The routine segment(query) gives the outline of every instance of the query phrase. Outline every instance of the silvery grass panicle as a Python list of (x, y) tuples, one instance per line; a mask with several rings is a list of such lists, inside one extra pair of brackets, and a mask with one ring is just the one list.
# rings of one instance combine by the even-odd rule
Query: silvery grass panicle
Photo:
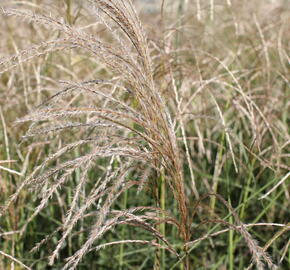
[[(27, 116), (17, 121), (20, 123), (30, 121), (32, 123), (25, 137), (31, 137), (54, 133), (60, 134), (64, 131), (70, 131), (70, 137), (74, 135), (72, 130), (83, 129), (82, 136), (72, 141), (64, 139), (65, 144), (43, 161), (21, 185), (2, 210), (1, 215), (5, 212), (24, 187), (29, 186), (39, 192), (40, 203), (23, 227), (22, 231), (47, 204), (54, 194), (68, 182), (76, 171), (81, 171), (80, 181), (76, 184), (71, 204), (66, 214), (65, 220), (60, 228), (62, 236), (50, 258), (50, 264), (53, 264), (66, 240), (78, 222), (90, 211), (97, 210), (96, 218), (88, 238), (80, 249), (69, 258), (64, 269), (75, 269), (82, 257), (94, 247), (98, 250), (97, 240), (118, 224), (126, 224), (142, 227), (164, 243), (164, 248), (179, 256), (166, 239), (152, 224), (157, 215), (140, 215), (146, 208), (138, 207), (116, 212), (112, 208), (114, 203), (123, 192), (133, 186), (144, 185), (143, 181), (135, 181), (131, 179), (132, 174), (143, 176), (139, 168), (150, 168), (165, 177), (179, 205), (181, 219), (177, 221), (167, 213), (164, 217), (177, 224), (184, 241), (188, 241), (187, 214), (181, 165), (174, 128), (168, 109), (154, 82), (151, 59), (146, 36), (131, 1), (107, 0), (90, 1), (95, 15), (99, 21), (108, 31), (114, 42), (109, 44), (101, 36), (88, 34), (85, 30), (73, 26), (52, 16), (36, 14), (26, 10), (4, 9), (3, 13), (7, 16), (15, 16), (27, 21), (49, 28), (60, 33), (59, 38), (41, 43), (29, 50), (25, 50), (2, 61), (3, 72), (15, 67), (20, 56), (23, 63), (35, 57), (62, 50), (83, 49), (106, 65), (115, 76), (111, 79), (98, 79), (81, 82), (63, 82), (66, 86), (41, 104)], [(83, 190), (89, 180), (88, 175), (99, 159), (107, 160), (107, 167), (86, 196), (85, 202), (79, 208), (79, 202), (83, 200)], [(75, 102), (65, 103), (69, 95), (87, 95), (98, 101), (92, 106), (80, 106)], [(80, 147), (90, 150), (73, 159), (65, 160), (66, 155)], [(121, 99), (124, 94), (129, 95), (130, 103)], [(150, 208), (150, 211), (156, 211), (158, 216), (159, 208)], [(58, 159), (57, 166), (50, 167)]]

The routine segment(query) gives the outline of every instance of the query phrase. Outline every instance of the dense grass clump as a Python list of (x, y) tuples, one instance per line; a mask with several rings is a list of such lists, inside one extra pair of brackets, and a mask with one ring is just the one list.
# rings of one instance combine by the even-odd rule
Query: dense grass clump
[(42, 0), (19, 3), (3, 1), (1, 15), (0, 54), (0, 141), (0, 204), (0, 269), (281, 269), (288, 269), (290, 264), (289, 157), (289, 28), (289, 3), (281, 1), (262, 3), (258, 1), (161, 1), (147, 9), (140, 9), (139, 2), (130, 0), (50, 1)]

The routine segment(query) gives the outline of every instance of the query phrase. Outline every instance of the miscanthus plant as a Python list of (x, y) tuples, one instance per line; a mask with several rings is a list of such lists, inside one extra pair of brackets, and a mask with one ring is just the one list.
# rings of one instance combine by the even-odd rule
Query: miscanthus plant
[[(2, 8), (4, 16), (11, 16), (57, 33), (57, 37), (40, 43), (9, 57), (1, 58), (1, 75), (36, 58), (58, 53), (86, 54), (95, 59), (98, 70), (90, 79), (62, 81), (57, 91), (44, 99), (17, 123), (30, 123), (24, 142), (35, 138), (49, 138), (53, 149), (19, 185), (15, 192), (5, 203), (1, 209), (2, 218), (23, 192), (28, 189), (37, 196), (37, 205), (18, 231), (23, 234), (32, 221), (54, 200), (62, 201), (65, 187), (73, 185), (73, 190), (61, 222), (58, 227), (35, 246), (33, 250), (41, 249), (52, 238), (57, 240), (48, 259), (50, 265), (54, 265), (72, 234), (81, 230), (86, 222), (89, 231), (78, 249), (68, 256), (62, 269), (76, 269), (87, 254), (112, 245), (137, 244), (152, 246), (155, 250), (154, 269), (167, 269), (165, 257), (168, 253), (185, 269), (194, 269), (194, 260), (190, 257), (191, 248), (197, 242), (209, 237), (210, 231), (204, 236), (194, 234), (193, 224), (200, 226), (208, 223), (221, 224), (241, 235), (254, 263), (258, 269), (276, 269), (275, 265), (264, 247), (259, 246), (254, 236), (249, 233), (246, 225), (241, 222), (239, 215), (243, 216), (249, 195), (244, 192), (242, 209), (237, 212), (226, 199), (217, 193), (219, 176), (224, 163), (228, 161), (235, 176), (242, 169), (245, 152), (254, 156), (253, 166), (259, 161), (272, 170), (275, 162), (282, 163), (268, 159), (268, 149), (263, 147), (265, 141), (273, 143), (273, 155), (279, 156), (282, 150), (277, 129), (272, 126), (267, 116), (266, 106), (255, 101), (254, 93), (247, 93), (241, 83), (251, 70), (234, 71), (231, 67), (231, 59), (220, 60), (212, 53), (197, 51), (179, 32), (181, 27), (180, 20), (165, 31), (164, 13), (159, 27), (164, 28), (158, 40), (148, 38), (131, 0), (88, 0), (91, 14), (97, 19), (97, 30), (95, 35), (84, 27), (75, 27), (69, 15), (66, 20), (22, 9)], [(221, 131), (221, 137), (213, 144), (217, 145), (213, 171), (212, 184), (207, 190), (199, 189), (196, 181), (197, 167), (193, 162), (194, 139), (200, 153), (211, 160), (211, 154), (206, 153), (204, 135), (210, 130), (204, 129), (196, 108), (199, 101), (203, 119), (217, 132)], [(118, 233), (124, 225), (146, 231), (152, 239), (138, 238), (138, 234), (128, 239), (102, 241), (107, 233), (114, 231)], [(155, 203), (132, 205), (116, 209), (116, 203), (132, 189), (136, 194), (149, 193)], [(205, 65), (218, 64), (223, 71), (209, 79), (203, 80), (206, 75), (196, 59), (205, 54)], [(261, 38), (268, 68), (264, 73), (270, 87), (271, 82), (269, 54), (259, 22), (255, 18), (255, 23)], [(231, 131), (226, 120), (231, 115), (245, 126), (247, 135), (233, 134), (235, 127)], [(218, 202), (229, 212), (230, 221), (221, 218), (219, 211), (215, 209)], [(165, 225), (176, 228), (177, 233), (175, 242), (166, 232)], [(168, 196), (172, 196), (173, 205), (165, 204), (165, 191)], [(208, 212), (207, 219), (200, 219), (201, 209)], [(192, 66), (196, 69), (198, 78), (190, 75)], [(248, 146), (242, 135), (253, 138)], [(215, 111), (214, 116), (208, 116), (204, 110)], [(205, 206), (204, 201), (210, 197), (210, 206)], [(224, 93), (215, 91), (214, 87), (224, 89)], [(290, 227), (284, 226), (281, 235)], [(252, 77), (260, 77), (258, 73), (252, 73)], [(181, 1), (178, 10), (182, 11), (183, 5)], [(195, 137), (190, 135), (193, 126)], [(210, 5), (213, 15), (215, 5)], [(225, 106), (220, 105), (221, 100), (226, 102)], [(241, 47), (241, 56), (246, 49)], [(10, 257), (14, 261), (19, 262), (16, 258)], [(281, 183), (287, 179), (287, 173)], [(120, 263), (123, 259), (121, 250)], [(203, 98), (210, 100), (208, 104)], [(204, 185), (210, 186), (205, 180)]]

